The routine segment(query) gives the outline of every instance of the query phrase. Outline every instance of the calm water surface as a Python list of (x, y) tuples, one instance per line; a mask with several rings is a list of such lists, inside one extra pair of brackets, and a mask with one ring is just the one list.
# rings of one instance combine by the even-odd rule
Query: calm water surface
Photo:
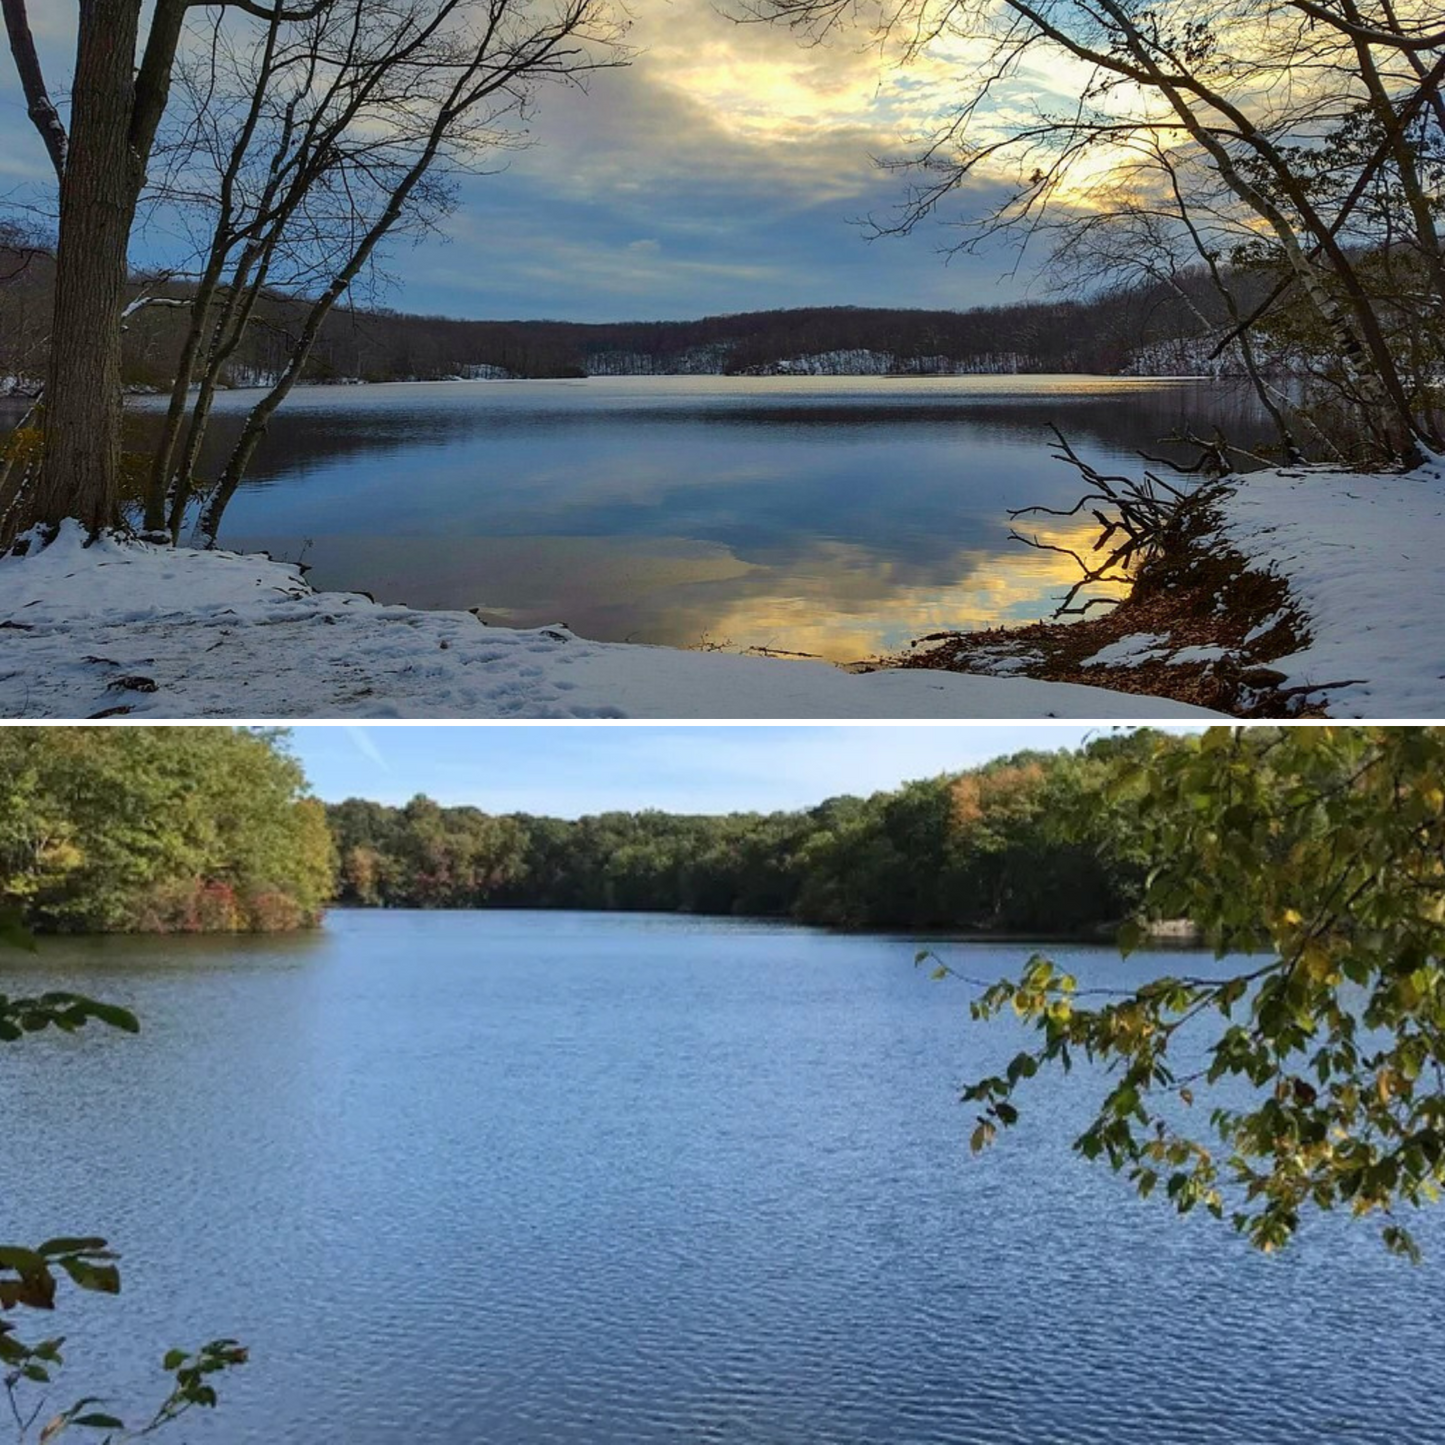
[[(254, 1361), (227, 1383), (221, 1411), (187, 1428), (185, 1439), (217, 1445), (386, 1445), (399, 1440), (640, 1445), (669, 1441), (999, 1445), (1270, 1445), (1439, 1442), (1445, 1363), (1445, 1218), (1425, 1217), (1426, 1264), (1417, 1270), (1386, 1256), (1371, 1229), (1328, 1220), (1279, 1260), (1258, 1257), (1212, 1220), (1179, 1220), (1068, 1153), (1084, 1094), (1041, 1080), (1019, 1132), (972, 1160), (957, 1082), (1007, 1061), (1019, 1038), (969, 1025), (964, 986), (933, 984), (913, 968), (910, 941), (658, 916), (339, 913), (319, 936), (281, 941), (51, 942), (40, 962), (4, 960), (0, 987), (79, 986), (131, 1003), (144, 1016), (143, 1036), (39, 1037), (0, 1054), (5, 1123), (0, 1238), (101, 1231), (126, 1254), (120, 1298), (70, 1297), (65, 1308), (73, 1382), (136, 1401), (144, 1364), (166, 1347), (232, 1332), (251, 1344)], [(1062, 955), (1089, 981), (1134, 979), (1180, 961), (1085, 950)], [(953, 959), (985, 978), (1019, 966), (1025, 948), (967, 945)]]
[[(479, 608), (489, 621), (526, 627), (563, 621), (588, 637), (685, 645), (771, 646), (849, 660), (891, 650), (938, 628), (1035, 619), (1048, 613), (1074, 574), (1072, 562), (1009, 542), (1007, 510), (1035, 503), (1072, 505), (1079, 492), (1076, 473), (1049, 458), (1053, 422), (1094, 462), (1140, 467), (1137, 454), (1184, 425), (1206, 432), (1223, 423), (1234, 437), (1262, 434), (1257, 414), (1237, 386), (1203, 382), (1062, 376), (940, 378), (596, 378), (580, 381), (450, 383), (297, 390), (283, 408), (226, 520), (223, 543), (313, 563), (316, 586), (368, 590), (380, 600), (428, 607)], [(207, 468), (214, 470), (255, 393), (223, 397)], [(144, 447), (161, 403), (143, 403), (135, 445)], [(1079, 541), (1089, 529), (1061, 522), (1047, 524), (1054, 540)]]

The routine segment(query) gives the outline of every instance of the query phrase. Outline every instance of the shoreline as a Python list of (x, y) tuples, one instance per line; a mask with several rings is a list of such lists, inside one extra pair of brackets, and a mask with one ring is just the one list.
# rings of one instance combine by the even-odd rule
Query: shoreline
[[(46, 930), (27, 925), (36, 940), (99, 941), (112, 939), (145, 940), (279, 939), (313, 937), (323, 930), (330, 915), (486, 913), (576, 914), (600, 917), (665, 917), (785, 925), (792, 928), (849, 936), (904, 939), (922, 944), (955, 945), (1063, 945), (1114, 948), (1114, 935), (1124, 920), (1114, 920), (1078, 930), (1022, 932), (946, 925), (911, 928), (904, 923), (854, 926), (813, 922), (783, 914), (709, 913), (661, 908), (600, 908), (554, 907), (530, 903), (480, 904), (462, 906), (410, 907), (332, 902), (317, 921), (284, 929), (208, 929), (84, 931)], [(1195, 930), (1178, 920), (1145, 925), (1146, 935), (1141, 947), (1159, 951), (1196, 951), (1204, 946)]]
[(487, 626), (473, 613), (378, 605), (363, 594), (315, 592), (297, 566), (258, 555), (171, 549), (108, 536), (89, 546), (76, 522), (40, 552), (0, 559), (0, 711), (14, 717), (423, 717), (597, 719), (654, 718), (1039, 718), (1160, 721), (1176, 718), (1434, 717), (1445, 702), (1445, 574), (1445, 457), (1403, 472), (1364, 475), (1321, 466), (1266, 470), (1213, 483), (1136, 577), (1129, 597), (1104, 616), (976, 633), (934, 633), (905, 654), (849, 668), (829, 662), (589, 641), (560, 626), (519, 629)]
[(1164, 699), (1046, 681), (889, 668), (856, 673), (830, 663), (589, 641), (560, 626), (519, 629), (488, 626), (472, 613), (379, 605), (361, 593), (315, 592), (295, 565), (252, 554), (174, 549), (108, 535), (88, 544), (81, 524), (71, 521), (48, 546), (0, 560), (0, 714), (33, 719), (118, 717), (269, 719), (340, 717), (385, 718), (426, 717), (586, 720), (639, 718), (836, 719), (1080, 718), (1143, 721), (1184, 718), (1217, 719), (1217, 713)]
[(972, 632), (935, 632), (882, 662), (885, 666), (1088, 683), (1125, 692), (1145, 692), (1251, 719), (1439, 716), (1445, 702), (1445, 579), (1436, 559), (1445, 551), (1445, 458), (1432, 458), (1408, 471), (1362, 474), (1327, 465), (1283, 467), (1227, 477), (1196, 493), (1201, 503), (1161, 538), (1159, 553), (1138, 571), (1128, 596), (1102, 616)]
[[(311, 390), (343, 393), (360, 388), (471, 385), (500, 385), (626, 381), (727, 380), (740, 381), (947, 381), (1062, 378), (1138, 384), (1204, 382), (1239, 383), (1244, 377), (1188, 372), (1080, 371), (1022, 370), (1012, 369), (924, 372), (883, 372), (699, 371), (597, 372), (574, 376), (543, 376), (469, 377), (457, 375), (430, 378), (406, 377), (379, 379), (347, 378), (313, 379), (298, 383), (291, 395)], [(146, 383), (129, 383), (123, 389), (125, 402), (165, 402), (170, 388)], [(37, 399), (40, 391), (20, 388), (0, 391), (0, 404), (28, 405)], [(237, 396), (249, 393), (264, 393), (269, 389), (264, 382), (217, 386), (217, 396)]]
[(1445, 577), (1436, 560), (1445, 550), (1445, 458), (1432, 458), (1407, 472), (1360, 474), (1320, 465), (1269, 469), (1202, 484), (1157, 535), (1154, 554), (1134, 576), (1129, 595), (1103, 615), (980, 631), (931, 633), (900, 654), (850, 663), (767, 655), (593, 641), (558, 625), (518, 629), (488, 625), (474, 613), (378, 605), (364, 593), (317, 592), (299, 566), (256, 554), (157, 547), (113, 534), (88, 545), (79, 523), (68, 523), (51, 545), (0, 561), (0, 715), (32, 718), (181, 717), (734, 718), (1077, 718), (1158, 721), (1174, 718), (1433, 717), (1445, 706)]
[(944, 632), (917, 639), (906, 652), (887, 659), (888, 665), (910, 668), (977, 671), (1098, 685), (1125, 692), (1147, 692), (1210, 708), (1244, 719), (1324, 716), (1324, 704), (1306, 692), (1283, 691), (1286, 675), (1270, 663), (1309, 642), (1308, 624), (1284, 577), (1255, 570), (1243, 555), (1220, 541), (1222, 518), (1219, 503), (1206, 501), (1194, 525), (1172, 529), (1163, 539), (1160, 552), (1137, 572), (1128, 594), (1102, 614), (1071, 621), (1057, 619), (972, 632)]

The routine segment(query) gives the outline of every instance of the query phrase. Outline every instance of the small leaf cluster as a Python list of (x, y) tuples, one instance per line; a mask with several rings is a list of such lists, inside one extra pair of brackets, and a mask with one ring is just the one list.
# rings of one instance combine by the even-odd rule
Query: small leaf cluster
[[(56, 1288), (56, 1270), (63, 1270), (79, 1288), (113, 1294), (119, 1293), (119, 1273), (112, 1261), (117, 1257), (100, 1237), (59, 1237), (45, 1242), (35, 1249), (0, 1245), (0, 1309), (10, 1310), (19, 1305), (48, 1310), (54, 1307)], [(0, 1345), (0, 1359), (4, 1359), (4, 1348)]]
[(149, 1428), (167, 1423), (191, 1407), (213, 1408), (217, 1403), (217, 1394), (211, 1378), (224, 1370), (247, 1363), (248, 1351), (234, 1339), (224, 1338), (209, 1342), (193, 1353), (178, 1349), (169, 1350), (162, 1361), (163, 1368), (173, 1374), (175, 1385), (169, 1398), (164, 1402)]
[(74, 1032), (89, 1022), (97, 1021), (129, 1033), (138, 1033), (139, 1023), (134, 1014), (125, 1008), (66, 991), (49, 991), (33, 997), (16, 997), (0, 994), (0, 1042), (13, 1042), (25, 1035), (53, 1027), (64, 1032)]

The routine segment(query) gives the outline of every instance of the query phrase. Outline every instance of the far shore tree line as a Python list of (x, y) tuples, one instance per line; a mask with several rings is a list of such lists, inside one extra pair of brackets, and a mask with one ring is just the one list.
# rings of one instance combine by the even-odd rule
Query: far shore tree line
[[(575, 378), (591, 375), (770, 374), (810, 365), (824, 374), (879, 371), (885, 374), (1032, 373), (1245, 375), (1232, 348), (1218, 359), (1208, 353), (1229, 327), (1229, 314), (1201, 267), (1174, 286), (1151, 280), (1120, 285), (1089, 299), (1037, 301), (950, 311), (850, 306), (800, 308), (704, 317), (692, 321), (584, 323), (538, 320), (471, 320), (411, 314), (380, 307), (336, 307), (326, 316), (298, 379), (300, 385), (486, 378)], [(0, 385), (19, 398), (39, 396), (43, 380), (54, 272), (53, 250), (42, 239), (0, 224)], [(267, 389), (288, 369), (289, 343), (304, 319), (305, 303), (284, 292), (260, 294), (249, 326), (218, 373), (217, 386)], [(123, 340), (122, 381), (136, 392), (171, 392), (186, 345), (188, 322), (184, 311), (170, 304), (145, 306), (129, 319)], [(1230, 280), (1240, 305), (1264, 299), (1266, 285), (1255, 271), (1239, 271)], [(1280, 349), (1262, 364), (1273, 377), (1299, 377), (1308, 363)], [(183, 299), (185, 287), (173, 282), (155, 288), (166, 299)], [(154, 283), (137, 276), (130, 283), (137, 292)]]
[(360, 907), (645, 910), (774, 917), (845, 927), (992, 929), (1054, 935), (1105, 930), (1127, 915), (1139, 897), (1143, 867), (1117, 830), (1079, 831), (1087, 800), (1121, 756), (1148, 746), (1145, 735), (1101, 741), (1081, 752), (1023, 753), (971, 771), (917, 782), (866, 797), (839, 796), (802, 811), (708, 816), (615, 812), (571, 820), (446, 806), (420, 796), (400, 808), (357, 799), (326, 806), (306, 795), (304, 777), (280, 735), (226, 729), (17, 728), (0, 731), (0, 907), (44, 932), (223, 932), (287, 930), (316, 924), (327, 902)]
[[(176, 541), (188, 516), (209, 543), (276, 409), (324, 351), (342, 354), (337, 308), (363, 305), (391, 243), (445, 225), (459, 178), (521, 144), (538, 88), (626, 62), (625, 26), (606, 0), (271, 0), (78, 0), (75, 70), (54, 87), (40, 65), (26, 0), (3, 0), (7, 36), (37, 140), (53, 171), (55, 241), (41, 401), (7, 443), (0, 465), (0, 539), (76, 516), (94, 533), (131, 521), (150, 539)], [(916, 178), (899, 211), (876, 229), (902, 232), (964, 204), (962, 247), (1012, 238), (1043, 250), (1054, 277), (1090, 295), (1101, 286), (1150, 287), (1193, 318), (1249, 376), (1288, 456), (1336, 457), (1379, 467), (1411, 462), (1444, 449), (1440, 379), (1445, 361), (1445, 260), (1440, 233), (1445, 142), (1445, 28), (1426, 0), (1225, 0), (1203, 12), (1195, 0), (913, 0), (861, 14), (848, 0), (749, 0), (738, 15), (796, 29), (805, 40), (857, 42), (875, 14), (881, 54), (904, 66), (942, 39), (956, 68), (954, 105), (928, 146), (901, 166)], [(162, 368), (171, 396), (155, 454), (128, 464), (122, 449), (122, 381), (127, 327), (146, 329), (153, 308), (177, 312), (176, 363)], [(265, 387), (215, 476), (198, 472), (216, 390), (266, 335)], [(133, 230), (155, 217), (189, 240), (171, 269), (136, 286), (129, 261)], [(1080, 74), (1079, 97), (1000, 100), (1001, 88), (1027, 75)], [(1285, 388), (1270, 373), (1280, 355), (1298, 360), (1305, 384)], [(556, 335), (550, 361), (526, 360), (522, 370), (563, 366)]]
[(424, 796), (398, 808), (354, 798), (327, 808), (339, 861), (338, 903), (349, 906), (431, 908), (501, 907), (675, 912), (781, 918), (835, 927), (982, 930), (1041, 934), (1106, 933), (1138, 902), (1144, 873), (1125, 836), (1078, 831), (1083, 799), (1099, 787), (1117, 755), (1146, 745), (1140, 738), (1101, 742), (1080, 753), (1024, 752), (963, 773), (922, 780), (865, 797), (840, 796), (799, 811), (691, 817), (654, 810), (607, 813), (571, 820), (525, 815), (490, 815), (472, 807), (442, 807)]

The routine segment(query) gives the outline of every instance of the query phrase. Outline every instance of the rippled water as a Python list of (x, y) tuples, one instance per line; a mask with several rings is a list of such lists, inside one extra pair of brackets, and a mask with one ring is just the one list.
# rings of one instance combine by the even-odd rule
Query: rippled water
[[(1080, 491), (1076, 472), (1050, 458), (1053, 422), (1096, 464), (1140, 469), (1138, 455), (1183, 426), (1208, 434), (1221, 423), (1239, 440), (1263, 434), (1257, 411), (1236, 386), (1201, 382), (1065, 376), (928, 378), (629, 378), (298, 389), (279, 414), (223, 529), (224, 544), (310, 562), (317, 586), (371, 591), (380, 600), (429, 607), (479, 608), (491, 622), (527, 626), (566, 622), (585, 636), (682, 645), (770, 646), (848, 660), (896, 649), (928, 631), (1045, 616), (1076, 573), (1069, 559), (1010, 543), (1007, 510), (1037, 503), (1072, 506)], [(213, 473), (255, 393), (222, 397), (208, 467)], [(1055, 541), (1093, 543), (1091, 528), (1060, 521), (1042, 523)], [(144, 448), (160, 403), (141, 404), (135, 446)]]
[[(134, 1004), (145, 1034), (36, 1038), (0, 1053), (5, 1125), (0, 1238), (100, 1230), (125, 1251), (125, 1293), (66, 1301), (74, 1385), (140, 1399), (140, 1365), (167, 1346), (234, 1332), (251, 1345), (254, 1361), (226, 1384), (222, 1409), (183, 1432), (195, 1443), (379, 1445), (400, 1440), (648, 1445), (652, 1442), (956, 1442), (960, 1445), (1278, 1445), (1331, 1441), (1394, 1445), (1441, 1440), (1439, 1393), (1445, 1378), (1445, 1219), (1425, 1218), (1423, 1268), (1387, 1258), (1369, 1227), (1318, 1223), (1281, 1259), (1260, 1258), (1209, 1219), (1181, 1221), (1067, 1150), (1085, 1091), (1040, 1080), (1020, 1128), (982, 1159), (971, 1159), (956, 1083), (1007, 1059), (1018, 1037), (969, 1024), (963, 985), (932, 983), (913, 967), (911, 941), (659, 916), (337, 913), (319, 936), (279, 941), (51, 942), (41, 961), (4, 959), (0, 988), (76, 984)], [(1120, 980), (1179, 965), (1176, 959), (1078, 949), (1066, 955), (1085, 978)], [(986, 978), (1018, 966), (1025, 948), (967, 945), (952, 960)]]

